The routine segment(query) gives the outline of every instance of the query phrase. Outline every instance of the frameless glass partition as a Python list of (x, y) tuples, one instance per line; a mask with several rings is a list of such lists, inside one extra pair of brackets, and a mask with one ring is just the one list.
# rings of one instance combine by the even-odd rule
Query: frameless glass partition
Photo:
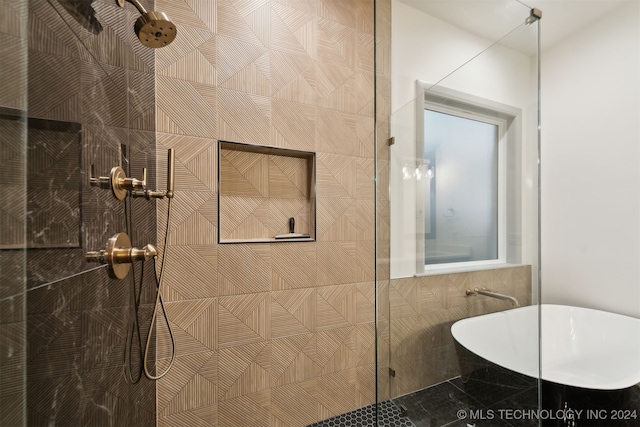
[(0, 326), (0, 425), (26, 425), (26, 362), (27, 358), (26, 309), (26, 223), (25, 219), (27, 178), (26, 158), (27, 152), (27, 122), (26, 118), (27, 102), (28, 48), (27, 7), (26, 0), (10, 2), (2, 0), (0, 6), (0, 119), (0, 230)]
[(390, 131), (395, 143), (390, 148), (389, 184), (390, 194), (389, 366), (389, 395), (415, 425), (443, 426), (461, 420), (475, 426), (518, 425), (513, 410), (538, 409), (539, 345), (538, 320), (538, 201), (539, 131), (538, 37), (539, 13), (516, 1), (462, 2), (417, 2), (401, 0), (393, 2), (392, 37), (393, 41)]
[[(155, 422), (155, 383), (145, 378), (139, 364), (153, 308), (155, 286), (150, 265), (143, 279), (140, 267), (122, 283), (108, 277), (106, 266), (90, 261), (86, 254), (104, 249), (108, 239), (121, 230), (129, 232), (134, 245), (140, 247), (156, 240), (156, 208), (145, 200), (120, 201), (103, 185), (114, 167), (121, 166), (128, 176), (141, 177), (143, 168), (149, 168), (147, 183), (155, 189), (155, 125), (154, 52), (139, 43), (132, 31), (138, 12), (122, 8), (115, 2), (89, 2), (0, 0), (0, 184), (0, 384), (0, 425), (147, 425)], [(135, 219), (135, 230), (129, 229)]]

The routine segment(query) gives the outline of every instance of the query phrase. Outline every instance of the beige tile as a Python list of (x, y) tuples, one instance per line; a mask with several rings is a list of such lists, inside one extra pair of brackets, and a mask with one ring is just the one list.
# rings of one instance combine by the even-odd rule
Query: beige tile
[(317, 299), (315, 289), (309, 288), (307, 289), (280, 291), (272, 292), (271, 313), (271, 334), (272, 338), (284, 337), (294, 335), (304, 334), (316, 331), (316, 315)]
[(318, 31), (317, 29), (318, 39), (317, 45), (318, 53), (318, 61), (323, 63), (329, 65), (351, 69), (355, 69), (356, 45), (357, 36), (355, 28), (347, 26), (331, 20), (320, 18), (318, 21)]
[(316, 128), (317, 142), (317, 152), (354, 156), (358, 154), (358, 148), (357, 121), (356, 114), (318, 107), (318, 111)]
[(356, 365), (360, 367), (367, 365), (376, 364), (376, 342), (375, 338), (376, 334), (376, 327), (374, 322), (358, 324), (356, 329), (357, 333), (356, 355), (357, 357)]
[(162, 263), (166, 263), (163, 273), (163, 295), (165, 301), (188, 300), (217, 297), (217, 247), (208, 245), (170, 245), (163, 253)]
[(258, 292), (265, 292), (271, 290), (271, 279), (270, 275), (271, 265), (271, 257), (269, 245), (259, 244), (227, 244), (229, 245), (218, 245), (218, 295), (246, 294)]
[(316, 324), (319, 331), (354, 325), (356, 324), (356, 290), (355, 285), (348, 285), (344, 284), (342, 285), (321, 287), (317, 289), (317, 303)]
[(266, 390), (270, 388), (271, 368), (271, 342), (267, 341), (256, 342), (256, 343), (225, 348), (219, 351), (218, 374), (218, 383), (219, 401), (224, 401)]
[(356, 367), (358, 360), (357, 335), (357, 331), (356, 327), (350, 326), (348, 327), (339, 328), (320, 331), (317, 335), (317, 345), (316, 360), (318, 369), (317, 374), (323, 375)]
[(269, 47), (270, 43), (270, 29), (269, 2), (265, 0), (260, 0), (248, 2), (239, 2), (231, 0), (217, 0), (217, 26), (218, 34), (245, 42), (255, 44), (260, 44), (265, 47)]
[(318, 153), (317, 158), (316, 190), (318, 198), (355, 198), (357, 195), (357, 158), (354, 157), (323, 153)]
[(271, 301), (269, 293), (258, 293), (256, 294), (250, 294), (221, 297), (219, 299), (219, 315), (218, 326), (219, 330), (218, 337), (219, 348), (225, 348), (248, 344), (261, 342), (270, 338), (271, 326), (270, 327), (271, 309), (270, 307)]
[(271, 387), (281, 386), (288, 384), (299, 383), (310, 380), (315, 379), (319, 370), (319, 366), (316, 362), (317, 356), (317, 335), (310, 333), (305, 334), (272, 339), (272, 346), (271, 375)]
[(272, 388), (271, 393), (271, 427), (300, 426), (306, 426), (317, 421), (316, 411), (317, 405), (314, 390), (308, 386), (297, 384), (290, 384)]
[(249, 426), (256, 427), (270, 427), (270, 415), (271, 393), (270, 389), (260, 392), (242, 396), (220, 402), (218, 406), (218, 425), (228, 427), (245, 427)]
[(272, 103), (271, 120), (271, 134), (270, 145), (305, 151), (315, 151), (316, 107), (309, 102), (305, 103), (293, 102), (286, 99), (273, 99)]
[(358, 408), (376, 403), (376, 364), (369, 364), (364, 366), (360, 366), (356, 368), (356, 404)]
[(317, 380), (317, 389), (318, 409), (319, 419), (324, 419), (350, 411), (356, 408), (356, 393), (357, 373), (356, 368), (320, 376)]
[[(215, 366), (217, 362), (217, 357), (213, 351), (177, 357), (172, 367), (165, 376), (158, 381), (158, 393), (157, 404), (159, 416), (161, 417), (199, 407), (208, 405), (217, 401), (217, 393), (215, 393), (215, 382), (211, 381), (211, 376), (200, 375), (200, 371), (209, 372), (211, 366)], [(204, 386), (203, 393), (199, 394), (197, 386)]]
[[(218, 306), (215, 298), (165, 303), (167, 316), (172, 327), (177, 354), (182, 355), (205, 351), (217, 350), (217, 338)], [(171, 344), (164, 319), (159, 319), (156, 323), (158, 337), (157, 342), (157, 358), (166, 358), (170, 356)]]
[(317, 240), (322, 241), (355, 241), (357, 229), (356, 226), (356, 203), (355, 199), (349, 198), (326, 198), (322, 197), (317, 199)]
[(270, 50), (260, 43), (249, 43), (229, 37), (218, 36), (217, 45), (217, 82), (219, 87), (264, 96), (270, 96), (272, 92), (271, 85), (270, 58)]
[(316, 286), (316, 243), (298, 243), (290, 242), (283, 244), (272, 244), (272, 261), (271, 284), (273, 290), (279, 290), (305, 288), (311, 288)]
[(308, 2), (289, 2), (275, 1), (271, 3), (271, 29), (272, 31), (271, 46), (274, 51), (304, 56), (315, 60), (317, 57), (317, 20), (314, 13), (307, 8)]
[(317, 286), (323, 286), (339, 284), (354, 283), (356, 279), (356, 260), (357, 256), (356, 241), (352, 242), (317, 242)]
[(214, 86), (158, 75), (156, 79), (157, 101), (157, 130), (161, 132), (183, 134), (208, 138), (215, 138), (217, 134), (216, 121), (217, 112), (216, 105), (219, 94), (218, 89)]
[[(218, 139), (230, 141), (265, 145), (269, 145), (270, 131), (271, 99), (265, 96), (250, 94), (241, 91), (219, 88), (217, 95), (218, 106), (217, 110), (218, 116), (218, 124), (217, 133)], [(207, 122), (212, 120), (208, 117)]]
[(357, 324), (374, 322), (376, 320), (375, 313), (376, 306), (375, 301), (376, 295), (375, 282), (371, 281), (371, 282), (358, 283), (356, 286), (357, 290), (356, 295), (356, 314)]

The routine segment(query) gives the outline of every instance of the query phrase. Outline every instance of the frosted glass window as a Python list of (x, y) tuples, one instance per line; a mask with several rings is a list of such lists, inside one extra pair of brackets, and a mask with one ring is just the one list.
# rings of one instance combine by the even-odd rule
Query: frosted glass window
[(499, 128), (497, 124), (425, 109), (424, 114), (424, 153), (423, 168), (430, 178), (422, 180), (425, 194), (425, 264), (437, 264), (472, 261), (498, 260), (498, 185), (499, 163), (498, 158)]

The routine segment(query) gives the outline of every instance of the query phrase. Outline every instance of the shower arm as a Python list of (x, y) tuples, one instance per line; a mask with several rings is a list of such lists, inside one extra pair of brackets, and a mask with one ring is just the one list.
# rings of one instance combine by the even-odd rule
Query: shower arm
[[(147, 13), (147, 12), (143, 6), (136, 0), (126, 0), (128, 2), (134, 5), (140, 13), (142, 15), (148, 14)], [(121, 7), (124, 7), (125, 1), (125, 0), (116, 0), (117, 4)]]
[(466, 296), (478, 295), (478, 294), (495, 298), (505, 300), (510, 300), (515, 307), (521, 307), (518, 301), (515, 297), (508, 295), (492, 291), (485, 288), (480, 288), (476, 287), (474, 290), (466, 289)]

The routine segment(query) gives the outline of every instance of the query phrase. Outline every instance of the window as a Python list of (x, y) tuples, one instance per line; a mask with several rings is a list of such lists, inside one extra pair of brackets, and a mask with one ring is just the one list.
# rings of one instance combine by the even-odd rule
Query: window
[[(517, 126), (517, 112), (510, 107), (452, 92), (435, 94), (425, 90), (424, 104), (416, 106), (422, 111), (417, 112), (416, 153), (416, 167), (412, 175), (416, 182), (416, 231), (417, 273), (426, 272), (435, 268), (461, 266), (470, 266), (507, 262), (507, 208), (516, 204), (515, 191), (509, 192), (509, 179), (517, 180), (516, 174), (509, 175), (509, 171), (517, 169), (519, 139), (513, 128)], [(512, 182), (510, 187), (514, 188), (520, 183)]]

